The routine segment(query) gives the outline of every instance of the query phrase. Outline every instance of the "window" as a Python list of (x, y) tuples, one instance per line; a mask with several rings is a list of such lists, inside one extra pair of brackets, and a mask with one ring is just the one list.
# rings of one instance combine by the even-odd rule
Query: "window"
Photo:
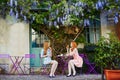
[(98, 42), (98, 41), (100, 37), (100, 21), (98, 20), (90, 20), (90, 26), (86, 26), (85, 29), (86, 42), (89, 43), (94, 43)]
[(112, 15), (107, 15), (107, 26), (115, 26), (114, 16)]
[(49, 39), (48, 38), (48, 37), (42, 33), (40, 31), (39, 33), (32, 29), (31, 33), (32, 31), (32, 48), (44, 47), (43, 46), (43, 42)]

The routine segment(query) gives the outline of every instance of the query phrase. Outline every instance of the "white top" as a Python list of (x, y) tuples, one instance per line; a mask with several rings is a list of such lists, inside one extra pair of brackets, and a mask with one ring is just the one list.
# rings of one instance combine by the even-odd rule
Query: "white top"
[(44, 49), (42, 49), (41, 54), (41, 58), (42, 56), (43, 58), (43, 64), (49, 64), (51, 61), (51, 55), (50, 57), (51, 53), (51, 51), (48, 47), (47, 52), (46, 56), (47, 55), (48, 56), (44, 57), (43, 57), (44, 55)]

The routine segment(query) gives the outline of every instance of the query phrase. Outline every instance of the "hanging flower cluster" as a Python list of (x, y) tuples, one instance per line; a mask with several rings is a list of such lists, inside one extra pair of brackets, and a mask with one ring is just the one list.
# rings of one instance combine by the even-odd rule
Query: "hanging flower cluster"
[(30, 10), (32, 7), (36, 7), (37, 5), (37, 1), (35, 0), (31, 1), (33, 0), (6, 0), (6, 2), (2, 2), (3, 5), (4, 3), (4, 7), (2, 6), (1, 5), (1, 9), (5, 11), (1, 11), (2, 14), (0, 15), (3, 17), (2, 13), (3, 14), (7, 14), (5, 16), (9, 14), (11, 16), (15, 17), (17, 21), (22, 20), (26, 22), (31, 22), (35, 20), (35, 15), (34, 17), (31, 13), (30, 15)]
[[(85, 14), (90, 11), (88, 9), (86, 13), (86, 11), (85, 10), (87, 9), (86, 5), (87, 7), (86, 3), (80, 1), (80, 0), (76, 2), (68, 1), (68, 2), (65, 0), (64, 0), (60, 3), (55, 5), (54, 6), (52, 2), (49, 6), (50, 13), (49, 18), (49, 22), (45, 16), (44, 21), (45, 24), (49, 24), (49, 26), (54, 26), (56, 27), (62, 25), (68, 26), (69, 25), (77, 25), (77, 26), (81, 25), (81, 23), (85, 26), (89, 26), (90, 24), (89, 19), (90, 18), (85, 16), (87, 15)], [(85, 20), (84, 17), (85, 17), (87, 18)], [(55, 10), (54, 8), (55, 6)]]
[[(56, 1), (52, 0), (33, 0), (3, 0), (1, 3), (0, 9), (0, 14), (5, 16), (6, 13), (10, 15), (11, 16), (15, 16), (16, 20), (22, 19), (23, 20), (26, 22), (34, 23), (32, 22), (35, 21), (40, 24), (44, 24), (48, 26), (53, 26), (58, 27), (62, 25), (68, 26), (69, 25), (73, 25), (80, 26), (78, 25), (89, 26), (90, 24), (90, 20), (95, 17), (92, 16), (96, 15), (101, 14), (99, 13), (105, 10), (109, 10), (108, 11), (115, 7), (113, 7), (113, 5), (118, 6), (119, 4), (119, 0), (112, 1), (108, 0), (96, 0), (92, 1), (84, 0), (60, 0)], [(43, 6), (44, 6), (47, 5), (44, 9), (48, 10), (46, 11), (48, 12), (39, 12)], [(116, 24), (118, 21), (118, 15), (115, 15), (115, 16), (114, 20)], [(31, 10), (36, 9), (34, 8), (38, 9), (38, 12), (30, 12)]]

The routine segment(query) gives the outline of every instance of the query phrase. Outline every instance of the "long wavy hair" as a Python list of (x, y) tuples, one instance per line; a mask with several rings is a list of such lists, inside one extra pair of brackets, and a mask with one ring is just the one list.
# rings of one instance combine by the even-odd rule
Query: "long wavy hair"
[(49, 42), (47, 41), (45, 41), (43, 46), (44, 50), (44, 55), (48, 54), (47, 53), (47, 49), (49, 48)]
[(71, 51), (72, 51), (75, 49), (73, 48), (77, 48), (77, 43), (74, 41), (71, 42), (72, 46)]

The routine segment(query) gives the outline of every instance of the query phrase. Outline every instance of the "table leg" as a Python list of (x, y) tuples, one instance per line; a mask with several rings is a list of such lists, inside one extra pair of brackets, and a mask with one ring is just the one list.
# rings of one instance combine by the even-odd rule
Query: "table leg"
[(18, 66), (16, 67), (15, 68), (14, 73), (17, 71), (19, 73), (18, 69), (19, 67), (23, 74), (24, 72), (21, 67), (20, 65), (23, 59), (23, 56), (22, 58), (18, 56), (19, 57), (15, 57), (15, 58), (17, 61), (17, 63), (14, 63)]
[[(12, 72), (15, 73), (17, 71), (19, 74), (19, 70), (18, 69), (19, 67), (23, 74), (24, 72), (20, 65), (24, 57), (14, 56), (16, 57), (12, 57), (14, 58), (10, 57), (10, 58), (12, 62), (13, 65), (10, 71), (11, 74)], [(13, 62), (13, 58), (16, 60), (14, 61)]]

